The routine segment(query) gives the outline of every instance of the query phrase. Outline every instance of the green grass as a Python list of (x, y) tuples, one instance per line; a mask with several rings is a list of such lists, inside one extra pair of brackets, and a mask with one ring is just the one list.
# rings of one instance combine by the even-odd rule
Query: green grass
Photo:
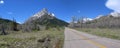
[[(0, 35), (0, 48), (42, 48), (43, 43), (41, 42), (39, 42), (37, 41), (45, 38), (48, 36), (49, 36), (50, 40), (49, 48), (53, 48), (53, 46), (58, 46), (58, 48), (62, 48), (64, 40), (64, 29), (58, 30), (54, 29), (50, 29), (50, 30), (39, 31), (33, 32), (24, 32), (24, 33), (20, 31), (18, 32), (6, 35)], [(59, 43), (59, 44), (56, 43), (60, 42)]]
[(115, 39), (116, 39), (120, 40), (120, 29), (110, 29), (106, 28), (102, 29), (98, 28), (75, 28), (80, 31), (81, 31), (95, 35), (99, 36), (104, 37)]

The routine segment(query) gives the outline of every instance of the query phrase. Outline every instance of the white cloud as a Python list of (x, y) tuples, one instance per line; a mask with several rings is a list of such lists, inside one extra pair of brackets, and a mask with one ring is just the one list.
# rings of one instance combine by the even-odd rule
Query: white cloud
[(111, 9), (115, 12), (119, 12), (120, 14), (120, 0), (107, 0), (106, 4), (106, 8), (107, 6), (110, 10)]
[(4, 4), (4, 1), (2, 0), (0, 0), (0, 4)]

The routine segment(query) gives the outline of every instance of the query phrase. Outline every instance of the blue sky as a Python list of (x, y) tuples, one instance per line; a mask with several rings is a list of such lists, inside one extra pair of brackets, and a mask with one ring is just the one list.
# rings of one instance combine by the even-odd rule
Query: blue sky
[[(80, 17), (81, 16), (85, 16), (89, 18), (94, 18), (98, 16), (99, 15), (106, 15), (112, 12), (112, 10), (111, 10), (105, 6), (105, 2), (106, 4), (107, 0), (0, 0), (0, 17), (7, 19), (13, 20), (11, 19), (14, 18), (15, 18), (17, 22), (21, 22), (22, 23), (24, 22), (30, 17), (41, 10), (41, 9), (46, 8), (49, 10), (47, 11), (54, 13), (56, 16), (58, 18), (65, 21), (69, 22), (71, 21), (71, 17), (74, 16)], [(2, 1), (4, 2), (1, 2)]]

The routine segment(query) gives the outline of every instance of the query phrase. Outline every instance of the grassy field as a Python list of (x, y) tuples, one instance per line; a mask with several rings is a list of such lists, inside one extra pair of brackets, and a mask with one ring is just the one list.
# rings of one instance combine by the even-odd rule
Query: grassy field
[(80, 31), (81, 31), (95, 35), (99, 36), (104, 37), (115, 39), (116, 39), (120, 40), (120, 29), (106, 29), (108, 28), (104, 29), (94, 28), (75, 28)]
[[(54, 48), (62, 48), (63, 43), (64, 39), (64, 32), (63, 34), (64, 30), (65, 29), (58, 30), (54, 29), (50, 29), (50, 30), (39, 31), (29, 32), (24, 32), (24, 33), (20, 31), (19, 32), (15, 32), (11, 34), (7, 35), (0, 35), (0, 48), (41, 48), (45, 47)], [(44, 38), (49, 38), (49, 40), (48, 40)]]

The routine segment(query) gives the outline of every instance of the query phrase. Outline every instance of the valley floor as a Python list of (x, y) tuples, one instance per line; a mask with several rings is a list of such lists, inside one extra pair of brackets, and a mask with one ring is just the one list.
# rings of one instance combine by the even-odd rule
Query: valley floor
[(116, 39), (120, 40), (120, 29), (114, 29), (102, 28), (104, 29), (96, 28), (74, 28), (77, 30), (85, 32), (91, 34), (99, 36), (104, 37), (115, 39)]
[(28, 32), (19, 32), (21, 31), (10, 34), (6, 35), (0, 35), (0, 48), (40, 48), (47, 47), (51, 48), (56, 47), (62, 48), (63, 43), (64, 39), (64, 33), (63, 32), (65, 31), (61, 30), (58, 30), (53, 29), (49, 30), (40, 31)]

